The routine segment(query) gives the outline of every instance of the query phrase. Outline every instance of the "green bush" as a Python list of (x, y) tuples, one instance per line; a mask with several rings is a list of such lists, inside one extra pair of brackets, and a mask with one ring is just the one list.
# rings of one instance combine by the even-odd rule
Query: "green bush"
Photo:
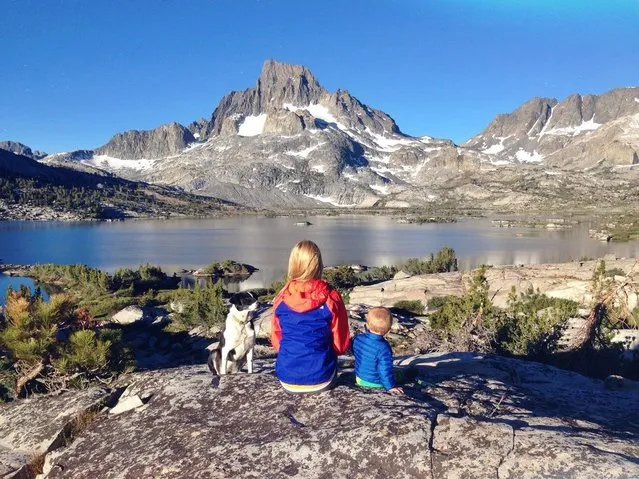
[(616, 276), (626, 276), (625, 272), (619, 268), (613, 268), (605, 271), (605, 276), (609, 278)]
[(328, 282), (330, 286), (336, 289), (342, 289), (351, 288), (358, 283), (358, 278), (352, 267), (345, 265), (341, 265), (336, 267), (323, 270), (323, 278)]
[(435, 255), (431, 253), (429, 260), (423, 260), (416, 258), (412, 258), (398, 268), (412, 274), (428, 274), (448, 272), (453, 271), (457, 271), (457, 260), (454, 249), (448, 247), (442, 247)]
[(252, 267), (229, 259), (215, 262), (206, 266), (200, 270), (201, 274), (214, 276), (237, 275), (249, 275), (255, 270)]
[(193, 289), (180, 288), (171, 293), (170, 297), (170, 301), (176, 305), (179, 305), (175, 314), (177, 319), (182, 326), (186, 328), (190, 328), (196, 326), (202, 326), (209, 327), (223, 323), (228, 313), (228, 309), (224, 301), (224, 293), (222, 280), (218, 280), (214, 285), (210, 280), (203, 288), (197, 281)]
[(139, 274), (131, 269), (126, 267), (115, 270), (112, 280), (112, 289), (116, 290), (131, 289), (133, 288), (135, 282), (139, 280)]
[(44, 264), (34, 266), (30, 272), (30, 276), (39, 282), (57, 285), (67, 288), (81, 291), (86, 294), (94, 294), (110, 290), (111, 286), (111, 279), (108, 274), (98, 269), (92, 268), (85, 265), (68, 265)]
[(398, 271), (397, 266), (382, 266), (380, 267), (373, 267), (368, 270), (363, 272), (358, 275), (359, 284), (363, 284), (381, 281), (391, 280)]
[(414, 314), (419, 315), (423, 314), (425, 310), (424, 304), (418, 300), (401, 300), (396, 302), (393, 306), (395, 308), (409, 312)]
[[(124, 364), (125, 352), (118, 334), (107, 330), (86, 328), (96, 323), (85, 308), (77, 308), (77, 304), (70, 296), (61, 294), (53, 295), (47, 303), (37, 294), (32, 295), (26, 288), (18, 292), (9, 291), (6, 298), (5, 320), (0, 326), (0, 350), (5, 351), (9, 362), (17, 373), (12, 376), (14, 393), (19, 396), (26, 390), (33, 379), (39, 379), (39, 385), (55, 384), (63, 387), (84, 384), (97, 378), (111, 375), (121, 371)], [(7, 376), (6, 371), (0, 374), (6, 381)]]
[(442, 331), (449, 335), (460, 329), (464, 324), (473, 319), (477, 319), (483, 322), (484, 319), (492, 320), (493, 306), (488, 294), (489, 286), (485, 275), (486, 267), (482, 266), (475, 274), (473, 278), (468, 292), (462, 296), (448, 296), (440, 300), (440, 309), (432, 314), (430, 318), (430, 322), (433, 329)]
[(95, 331), (89, 330), (80, 330), (73, 333), (70, 337), (68, 342), (63, 350), (60, 358), (55, 363), (56, 368), (62, 372), (67, 374), (71, 374), (75, 372), (94, 372), (103, 371), (108, 368), (109, 351), (112, 343), (108, 340), (100, 340)]
[(441, 308), (449, 301), (450, 301), (453, 296), (438, 296), (434, 297), (431, 297), (427, 302), (427, 306), (432, 309), (437, 309)]
[(512, 355), (537, 357), (546, 355), (558, 351), (558, 342), (566, 328), (569, 319), (577, 314), (578, 304), (573, 301), (549, 297), (531, 290), (517, 297), (514, 287), (510, 294), (506, 314), (502, 316), (499, 326), (498, 339), (500, 349)]

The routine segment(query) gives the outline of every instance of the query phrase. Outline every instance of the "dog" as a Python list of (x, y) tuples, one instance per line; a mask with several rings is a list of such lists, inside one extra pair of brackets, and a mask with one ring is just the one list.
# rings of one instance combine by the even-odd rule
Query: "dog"
[(240, 292), (232, 295), (230, 299), (231, 306), (225, 321), (224, 329), (220, 335), (219, 342), (216, 348), (211, 351), (208, 361), (208, 366), (211, 372), (219, 376), (240, 372), (242, 368), (246, 365), (248, 373), (253, 373), (253, 351), (256, 339), (253, 321), (255, 312), (259, 306), (256, 295), (250, 292)]

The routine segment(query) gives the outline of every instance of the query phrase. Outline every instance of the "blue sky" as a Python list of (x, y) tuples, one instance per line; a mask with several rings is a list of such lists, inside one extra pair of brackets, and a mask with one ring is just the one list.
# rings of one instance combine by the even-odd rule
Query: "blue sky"
[(327, 89), (346, 88), (363, 102), (391, 114), (405, 133), (450, 138), (459, 143), (482, 130), (497, 113), (509, 112), (532, 96), (564, 97), (572, 93), (600, 93), (619, 86), (639, 85), (639, 0), (325, 0), (320, 2), (293, 0), (120, 0), (98, 1), (72, 0), (0, 0), (0, 140), (12, 139), (49, 152), (98, 147), (117, 132), (129, 129), (149, 129), (171, 121), (185, 123), (210, 115), (225, 92), (253, 87), (265, 58), (307, 65)]

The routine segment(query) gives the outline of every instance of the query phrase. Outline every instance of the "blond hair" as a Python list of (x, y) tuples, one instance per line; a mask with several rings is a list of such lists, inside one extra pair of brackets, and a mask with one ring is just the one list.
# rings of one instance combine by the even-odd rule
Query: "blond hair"
[(309, 240), (302, 240), (294, 246), (290, 254), (288, 266), (288, 281), (300, 280), (303, 281), (315, 279), (321, 279), (323, 268), (322, 256), (319, 248), (315, 243)]
[(392, 324), (392, 316), (390, 311), (384, 307), (377, 307), (370, 309), (367, 315), (367, 328), (372, 332), (381, 335), (386, 335), (390, 331)]

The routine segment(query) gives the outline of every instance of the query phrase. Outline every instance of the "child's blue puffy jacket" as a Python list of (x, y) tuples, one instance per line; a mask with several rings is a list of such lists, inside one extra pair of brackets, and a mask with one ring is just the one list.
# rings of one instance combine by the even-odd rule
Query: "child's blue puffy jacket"
[(316, 385), (330, 380), (337, 368), (337, 355), (345, 353), (350, 341), (350, 334), (346, 309), (339, 293), (322, 280), (290, 281), (274, 299), (271, 341), (278, 354), (276, 362), (276, 375), (282, 382), (294, 385)]
[(387, 390), (392, 389), (395, 385), (393, 373), (392, 351), (390, 346), (383, 336), (366, 331), (365, 333), (359, 334), (354, 337), (352, 347), (355, 359), (355, 375), (362, 380), (371, 383), (382, 386)]

